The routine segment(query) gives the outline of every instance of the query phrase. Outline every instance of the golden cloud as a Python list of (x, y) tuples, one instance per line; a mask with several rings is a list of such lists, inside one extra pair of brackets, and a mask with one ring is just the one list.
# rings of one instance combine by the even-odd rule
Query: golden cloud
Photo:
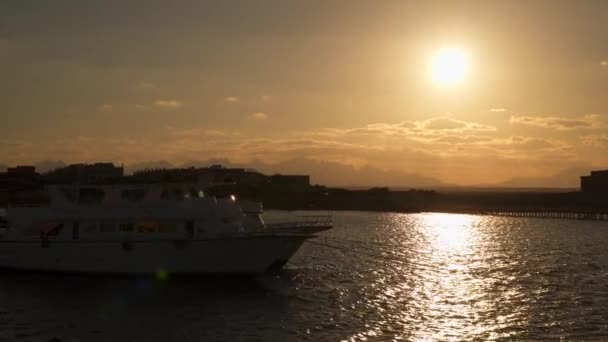
[(268, 119), (269, 116), (265, 113), (261, 112), (256, 112), (251, 114), (251, 118), (255, 119), (256, 120), (264, 120)]
[(581, 141), (586, 145), (594, 147), (598, 147), (602, 148), (604, 147), (608, 147), (608, 135), (603, 134), (605, 135), (588, 135), (581, 137)]
[(582, 118), (561, 117), (551, 116), (511, 116), (510, 121), (511, 124), (520, 125), (536, 126), (550, 129), (561, 130), (591, 129), (598, 128), (603, 126), (603, 122), (600, 120), (599, 115), (593, 114), (583, 116)]
[(224, 98), (224, 101), (228, 103), (235, 103), (239, 101), (238, 97), (232, 96), (228, 96)]
[(182, 106), (182, 102), (175, 100), (156, 100), (154, 103), (155, 105), (159, 107), (170, 108), (178, 108)]

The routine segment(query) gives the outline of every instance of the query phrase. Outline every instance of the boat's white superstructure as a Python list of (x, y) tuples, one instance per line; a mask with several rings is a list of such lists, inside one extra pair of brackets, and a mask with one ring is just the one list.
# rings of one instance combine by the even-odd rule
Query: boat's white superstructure
[(50, 204), (45, 206), (8, 208), (6, 212), (7, 227), (0, 234), (0, 267), (13, 269), (86, 273), (144, 274), (249, 273), (258, 273), (281, 268), (305, 241), (314, 233), (331, 227), (329, 221), (268, 227), (261, 218), (262, 208), (258, 203), (237, 201), (233, 196), (223, 199), (207, 197), (193, 185), (121, 185), (97, 186), (49, 186)]

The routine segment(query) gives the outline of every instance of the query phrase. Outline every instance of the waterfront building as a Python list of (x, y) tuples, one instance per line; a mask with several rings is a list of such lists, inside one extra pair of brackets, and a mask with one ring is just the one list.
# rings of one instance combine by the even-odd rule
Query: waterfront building
[(581, 191), (586, 194), (591, 194), (595, 195), (600, 194), (608, 194), (608, 170), (599, 170), (595, 171), (591, 171), (590, 175), (582, 176), (581, 179)]
[(211, 184), (233, 183), (237, 184), (256, 185), (263, 184), (266, 180), (266, 176), (252, 169), (240, 168), (227, 168), (220, 165), (213, 165), (209, 167), (197, 168), (192, 167), (188, 168), (164, 169), (148, 169), (137, 171), (132, 175), (134, 179), (141, 182), (150, 182), (154, 183), (172, 181), (187, 181)]
[(124, 169), (122, 166), (118, 167), (111, 163), (95, 163), (93, 164), (72, 164), (65, 167), (50, 171), (43, 175), (45, 182), (53, 184), (84, 183), (89, 183), (123, 178), (124, 173)]
[(31, 196), (31, 192), (34, 192), (41, 187), (42, 182), (40, 174), (36, 172), (36, 168), (33, 166), (18, 166), (14, 167), (9, 167), (6, 172), (0, 173), (0, 206), (4, 206), (11, 202), (14, 202), (24, 197), (24, 201), (31, 197), (40, 197), (36, 194)]

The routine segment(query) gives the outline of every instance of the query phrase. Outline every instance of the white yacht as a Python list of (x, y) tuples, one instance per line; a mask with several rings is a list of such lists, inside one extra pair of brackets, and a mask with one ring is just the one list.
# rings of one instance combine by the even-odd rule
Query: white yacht
[(10, 269), (75, 273), (128, 274), (255, 274), (282, 268), (305, 240), (314, 237), (314, 233), (331, 228), (331, 220), (319, 220), (268, 225), (262, 220), (262, 204), (237, 200), (234, 196), (224, 199), (206, 196), (192, 184), (131, 184), (90, 186), (74, 185), (48, 187), (49, 203), (43, 206), (7, 207), (0, 232), (0, 268)]

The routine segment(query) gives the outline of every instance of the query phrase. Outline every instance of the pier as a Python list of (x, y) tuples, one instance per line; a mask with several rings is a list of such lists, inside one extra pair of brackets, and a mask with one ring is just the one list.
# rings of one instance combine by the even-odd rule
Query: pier
[(500, 216), (515, 217), (538, 218), (553, 219), (589, 220), (594, 221), (608, 221), (608, 212), (584, 212), (562, 211), (472, 211), (463, 213), (478, 215)]

